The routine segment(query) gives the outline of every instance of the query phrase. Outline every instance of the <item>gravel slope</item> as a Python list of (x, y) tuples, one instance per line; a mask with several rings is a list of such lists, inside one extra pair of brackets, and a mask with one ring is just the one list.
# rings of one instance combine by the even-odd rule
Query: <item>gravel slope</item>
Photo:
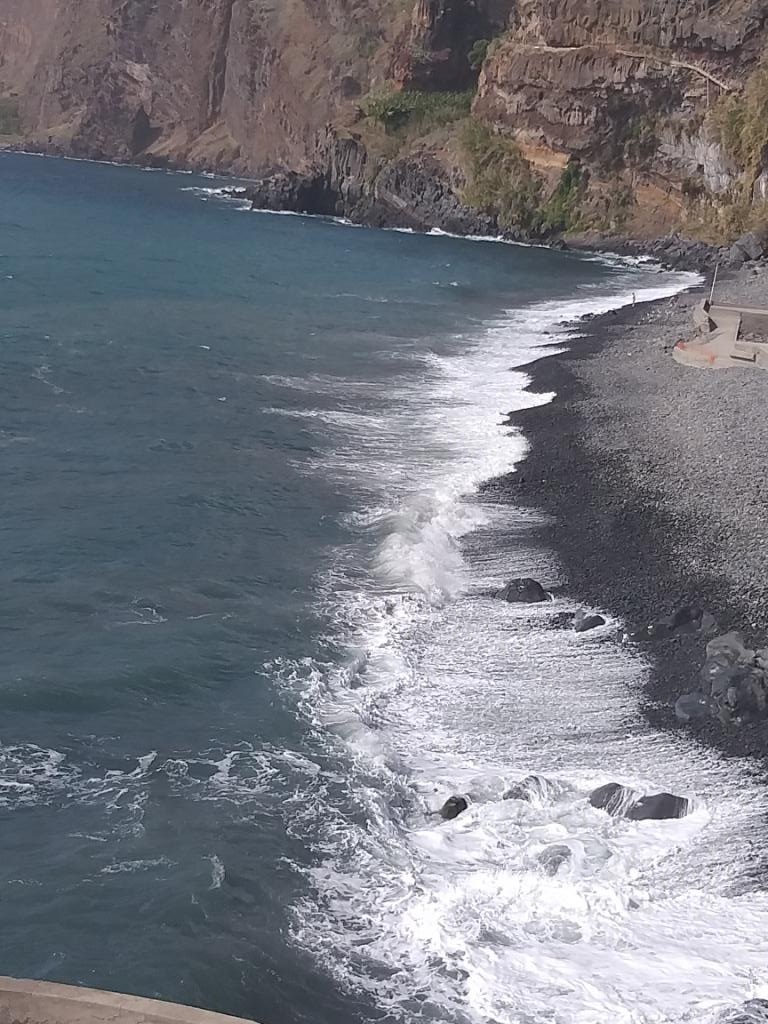
[[(679, 367), (668, 352), (674, 343), (692, 332), (691, 308), (704, 291), (700, 290), (600, 317), (584, 325), (585, 334), (564, 354), (547, 357), (531, 365), (532, 391), (557, 391), (555, 404), (515, 413), (509, 423), (522, 429), (531, 442), (530, 455), (517, 473), (487, 485), (487, 495), (554, 513), (553, 522), (540, 528), (541, 539), (557, 550), (568, 580), (566, 590), (579, 600), (621, 615), (631, 629), (642, 626), (689, 600), (701, 602), (715, 615), (722, 630), (736, 627), (763, 646), (768, 640), (768, 373), (739, 367), (718, 372)], [(705, 643), (698, 636), (678, 636), (648, 644), (654, 669), (649, 683), (647, 713), (656, 724), (678, 729), (672, 709), (676, 697), (695, 688)], [(735, 755), (768, 753), (768, 723), (723, 726), (716, 720), (697, 727), (703, 739)], [(768, 267), (736, 273), (718, 286), (718, 299), (768, 306)]]

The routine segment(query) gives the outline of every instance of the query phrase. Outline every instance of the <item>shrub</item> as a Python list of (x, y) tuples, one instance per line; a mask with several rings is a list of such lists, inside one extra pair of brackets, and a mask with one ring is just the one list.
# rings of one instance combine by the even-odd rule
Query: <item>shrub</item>
[(579, 226), (608, 234), (619, 234), (625, 229), (635, 202), (635, 197), (632, 187), (620, 178), (616, 178), (605, 187), (591, 191), (584, 208)]
[(738, 96), (731, 94), (722, 97), (711, 109), (708, 122), (713, 132), (725, 151), (748, 177), (751, 182), (758, 172), (765, 148), (768, 144), (768, 64), (764, 63), (748, 78), (742, 95)]
[(656, 123), (650, 115), (642, 115), (630, 122), (627, 133), (624, 138), (623, 151), (623, 161), (629, 165), (639, 165), (653, 157), (657, 150), (659, 145), (656, 129)]
[(768, 202), (753, 203), (748, 192), (737, 187), (724, 195), (713, 196), (705, 191), (698, 196), (689, 198), (684, 211), (684, 222), (687, 231), (692, 235), (714, 244), (721, 245), (732, 241), (744, 232), (762, 228), (768, 221)]
[(490, 46), (490, 40), (484, 39), (478, 39), (473, 44), (468, 55), (468, 60), (472, 69), (479, 71), (484, 63), (488, 54), (488, 50)]
[(514, 141), (494, 133), (478, 123), (469, 121), (463, 133), (461, 141), (467, 161), (469, 182), (464, 196), (468, 203), (498, 217), (499, 222), (503, 227), (519, 229), (529, 234), (537, 234), (542, 228), (542, 203), (543, 181), (527, 161)]
[(456, 93), (424, 92), (412, 90), (389, 90), (368, 97), (362, 107), (364, 115), (381, 124), (388, 133), (407, 127), (414, 127), (426, 130), (460, 120), (469, 114), (473, 97), (473, 92)]
[(546, 232), (564, 232), (576, 230), (580, 226), (581, 208), (586, 192), (590, 173), (576, 160), (570, 160), (564, 169), (557, 186), (545, 204), (542, 211), (542, 230)]
[(0, 135), (11, 136), (20, 134), (21, 130), (18, 107), (18, 102), (13, 98), (0, 98)]

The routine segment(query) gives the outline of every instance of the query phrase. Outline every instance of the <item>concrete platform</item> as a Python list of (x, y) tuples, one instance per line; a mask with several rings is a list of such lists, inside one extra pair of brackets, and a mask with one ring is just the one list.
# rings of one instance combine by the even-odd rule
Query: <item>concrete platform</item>
[(692, 339), (678, 342), (673, 349), (673, 358), (680, 364), (699, 368), (710, 369), (732, 368), (736, 366), (751, 367), (768, 370), (768, 309), (721, 304), (705, 301), (694, 308), (693, 318), (697, 333)]
[(0, 977), (0, 1024), (244, 1024), (242, 1019), (172, 1003), (80, 987)]

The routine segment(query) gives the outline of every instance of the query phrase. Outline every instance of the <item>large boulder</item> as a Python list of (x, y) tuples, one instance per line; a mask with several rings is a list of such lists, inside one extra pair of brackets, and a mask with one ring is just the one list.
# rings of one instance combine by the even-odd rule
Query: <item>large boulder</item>
[(593, 807), (604, 810), (613, 817), (625, 817), (631, 820), (659, 820), (684, 817), (688, 812), (690, 805), (688, 799), (667, 793), (661, 793), (640, 797), (633, 790), (618, 783), (612, 782), (598, 788), (590, 794), (589, 801)]
[(707, 658), (722, 654), (726, 656), (735, 663), (751, 664), (754, 660), (756, 652), (747, 648), (740, 633), (733, 631), (716, 637), (709, 641), (706, 646), (706, 654)]
[(768, 254), (768, 229), (764, 228), (745, 233), (734, 242), (729, 252), (729, 258), (731, 262), (740, 264), (748, 261), (761, 259)]
[(681, 695), (676, 701), (674, 711), (678, 720), (684, 723), (704, 721), (712, 717), (716, 710), (716, 703), (704, 693), (697, 691)]
[(606, 624), (605, 618), (598, 614), (587, 614), (584, 610), (579, 610), (576, 614), (574, 621), (574, 631), (580, 633), (588, 631)]
[(454, 795), (447, 799), (440, 809), (439, 814), (445, 820), (451, 820), (457, 817), (468, 808), (469, 804), (464, 796)]
[(555, 795), (560, 791), (559, 787), (541, 776), (531, 775), (514, 784), (503, 793), (502, 800), (542, 801)]
[(589, 796), (589, 802), (592, 807), (604, 810), (612, 816), (623, 816), (629, 807), (637, 799), (637, 794), (629, 788), (615, 782), (611, 782), (595, 789)]
[(626, 817), (632, 820), (660, 820), (681, 818), (687, 815), (689, 808), (689, 801), (685, 798), (665, 792), (642, 797), (629, 806), (626, 811)]
[(539, 582), (531, 578), (514, 578), (496, 593), (497, 597), (510, 603), (540, 603), (548, 600), (548, 594)]
[(717, 700), (725, 700), (729, 691), (734, 687), (738, 690), (740, 683), (751, 674), (755, 665), (756, 652), (747, 648), (740, 634), (733, 631), (708, 641), (706, 648), (706, 659), (699, 675), (702, 691)]
[(557, 844), (546, 848), (538, 855), (537, 860), (542, 867), (546, 874), (552, 876), (556, 874), (561, 866), (566, 863), (571, 859), (572, 851), (567, 845), (561, 844)]

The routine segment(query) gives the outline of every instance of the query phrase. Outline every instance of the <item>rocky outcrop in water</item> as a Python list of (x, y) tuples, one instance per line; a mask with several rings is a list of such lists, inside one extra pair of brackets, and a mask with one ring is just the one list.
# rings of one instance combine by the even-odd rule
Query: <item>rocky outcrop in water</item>
[(589, 802), (594, 808), (604, 810), (613, 817), (625, 817), (634, 821), (675, 819), (686, 816), (691, 806), (687, 799), (666, 792), (641, 796), (629, 788), (617, 783), (612, 782), (599, 787), (590, 794)]
[(573, 626), (575, 632), (580, 633), (586, 632), (599, 627), (605, 625), (606, 621), (604, 617), (598, 614), (589, 614), (581, 610), (575, 614)]
[(549, 596), (544, 588), (538, 581), (531, 578), (514, 578), (496, 593), (496, 597), (509, 603), (540, 603), (548, 600)]
[(469, 805), (468, 800), (462, 796), (454, 795), (447, 799), (438, 812), (441, 818), (445, 820), (453, 820), (466, 810)]

